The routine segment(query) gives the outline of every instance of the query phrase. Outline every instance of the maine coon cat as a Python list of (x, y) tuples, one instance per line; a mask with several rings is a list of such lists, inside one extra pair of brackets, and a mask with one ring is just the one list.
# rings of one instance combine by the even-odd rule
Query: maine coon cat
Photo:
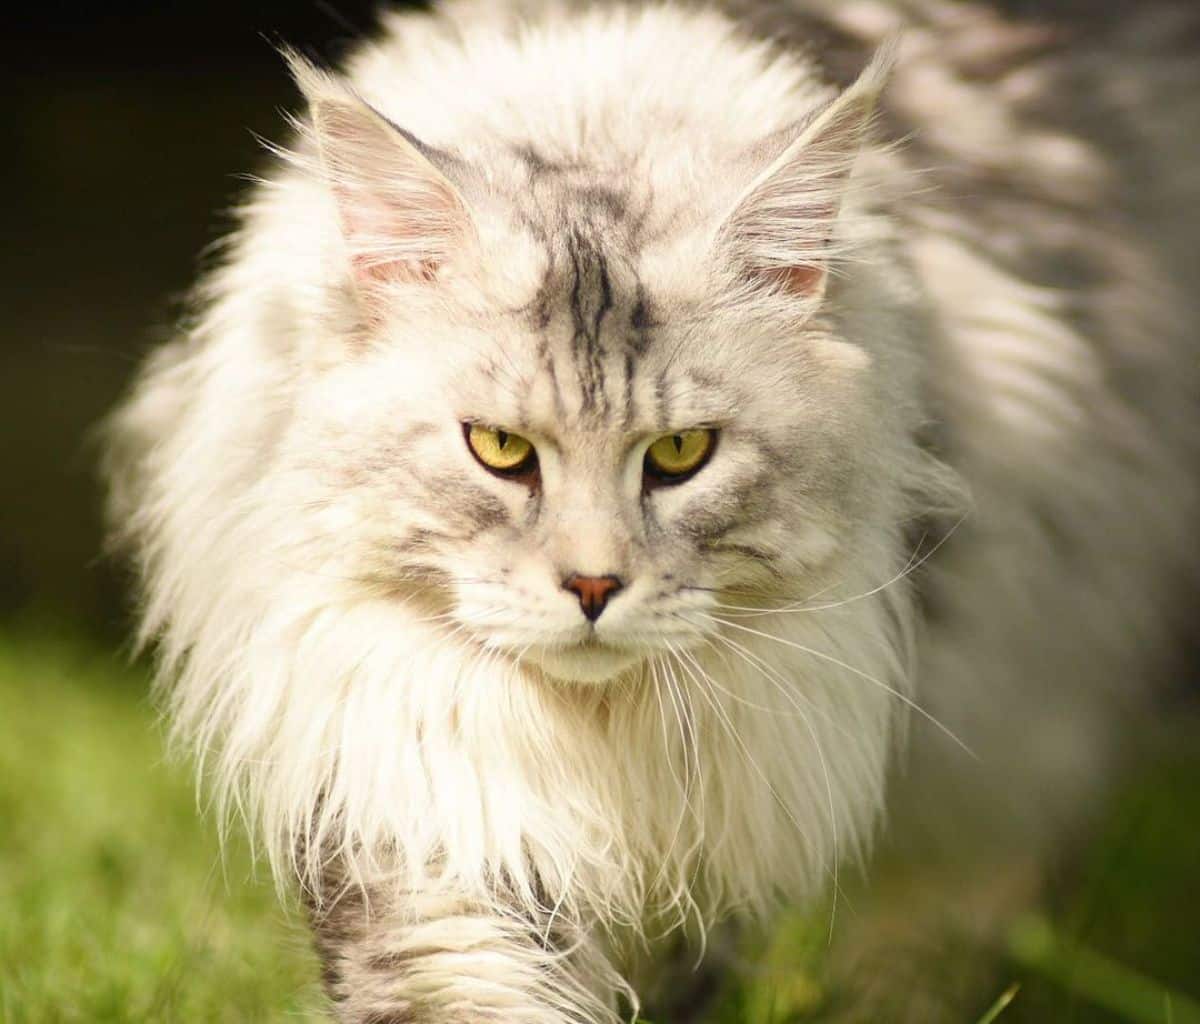
[(1031, 845), (1101, 777), (1112, 723), (1144, 693), (1196, 574), (1197, 77), (1182, 43), (1198, 21), (1184, 5), (1096, 18), (1082, 36), (990, 6), (949, 3), (448, 3), (433, 13), (393, 14), (337, 75), (291, 58), (307, 111), (242, 210), (240, 229), (198, 290), (194, 318), (150, 361), (111, 426), (111, 518), (143, 581), (142, 638), (158, 645), (163, 699), (223, 807), (245, 814), (282, 877), (304, 888), (336, 1013), (344, 1022), (615, 1021), (643, 941), (816, 895), (869, 843), (904, 721), (922, 742), (912, 780), (927, 802), (953, 809), (949, 775), (1004, 833)]

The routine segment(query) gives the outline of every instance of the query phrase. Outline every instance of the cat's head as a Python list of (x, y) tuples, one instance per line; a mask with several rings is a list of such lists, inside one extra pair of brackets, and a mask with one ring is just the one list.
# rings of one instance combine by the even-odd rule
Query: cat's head
[(732, 606), (791, 596), (837, 574), (848, 540), (870, 512), (869, 436), (875, 428), (869, 356), (834, 312), (839, 264), (851, 255), (841, 223), (847, 184), (881, 82), (882, 62), (875, 62), (855, 85), (790, 130), (718, 159), (679, 152), (675, 163), (619, 167), (560, 148), (499, 144), (472, 158), (430, 147), (390, 122), (337, 81), (296, 61), (295, 70), (310, 103), (312, 137), (339, 222), (342, 294), (350, 322), (302, 401), (306, 438), (344, 531), (357, 537), (355, 574), (418, 596), (463, 640), (569, 680), (610, 680), (660, 654), (702, 643)]

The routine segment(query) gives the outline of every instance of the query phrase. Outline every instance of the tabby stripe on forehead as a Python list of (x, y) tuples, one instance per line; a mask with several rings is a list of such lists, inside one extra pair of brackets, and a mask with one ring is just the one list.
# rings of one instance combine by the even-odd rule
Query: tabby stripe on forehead
[(598, 266), (600, 293), (600, 302), (596, 312), (593, 333), (594, 342), (592, 366), (594, 378), (600, 385), (600, 394), (603, 402), (604, 412), (608, 413), (609, 403), (607, 391), (603, 386), (603, 357), (605, 352), (600, 343), (601, 326), (605, 316), (612, 307), (613, 303), (611, 284), (608, 273), (607, 262), (602, 253), (596, 252)]
[(634, 356), (630, 353), (626, 353), (624, 363), (624, 406), (622, 420), (622, 426), (627, 430), (631, 427), (635, 417), (633, 385), (634, 369)]
[(656, 428), (665, 430), (670, 422), (669, 415), (671, 401), (670, 396), (670, 378), (664, 370), (657, 378), (654, 385)]
[(606, 260), (602, 252), (588, 242), (576, 231), (571, 234), (568, 241), (574, 275), (570, 304), (573, 326), (572, 347), (578, 369), (583, 409), (592, 410), (600, 403), (605, 413), (608, 409), (608, 398), (603, 388), (603, 359), (605, 352), (599, 340), (603, 319), (612, 306), (612, 295)]
[(561, 390), (552, 352), (547, 338), (544, 334), (538, 341), (537, 356), (549, 379), (556, 418), (561, 422), (565, 414), (565, 404)]
[(639, 279), (636, 285), (634, 305), (630, 317), (631, 332), (629, 336), (628, 343), (633, 352), (640, 356), (645, 354), (649, 344), (652, 321), (644, 285)]

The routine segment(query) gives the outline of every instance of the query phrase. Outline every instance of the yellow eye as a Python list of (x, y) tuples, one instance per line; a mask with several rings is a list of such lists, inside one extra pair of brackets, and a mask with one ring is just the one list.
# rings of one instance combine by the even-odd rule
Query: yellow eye
[(503, 475), (518, 474), (531, 468), (536, 458), (534, 448), (528, 440), (516, 434), (475, 424), (467, 424), (466, 429), (467, 444), (474, 455), (486, 468)]
[(712, 452), (715, 441), (715, 431), (699, 429), (679, 432), (663, 436), (653, 442), (647, 450), (645, 460), (645, 469), (648, 475), (661, 481), (672, 481), (679, 480), (697, 471), (704, 463)]

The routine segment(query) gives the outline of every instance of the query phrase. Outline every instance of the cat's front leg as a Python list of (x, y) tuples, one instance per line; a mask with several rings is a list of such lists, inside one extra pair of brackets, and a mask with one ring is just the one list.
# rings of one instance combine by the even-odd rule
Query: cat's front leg
[(387, 892), (348, 887), (341, 895), (310, 907), (325, 986), (340, 1024), (489, 1024), (495, 1022), (530, 1024), (615, 1024), (613, 973), (603, 956), (584, 935), (568, 933), (561, 923), (549, 929), (526, 914), (443, 892)]

